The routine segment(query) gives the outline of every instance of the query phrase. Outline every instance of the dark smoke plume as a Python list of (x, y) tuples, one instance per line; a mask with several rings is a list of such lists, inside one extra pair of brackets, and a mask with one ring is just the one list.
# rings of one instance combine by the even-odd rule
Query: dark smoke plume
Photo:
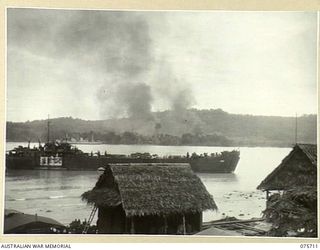
[[(150, 50), (150, 44), (151, 40), (149, 36), (148, 25), (144, 18), (133, 12), (99, 11), (71, 10), (48, 10), (26, 9), (12, 9), (8, 11), (8, 42), (12, 46), (18, 45), (26, 48), (36, 54), (43, 53), (43, 56), (53, 57), (62, 60), (74, 59), (81, 63), (98, 70), (102, 73), (119, 77), (119, 74), (131, 77), (136, 77), (143, 72), (147, 70), (152, 60), (152, 56)], [(16, 18), (9, 18), (13, 14)]]
[(154, 86), (159, 97), (166, 100), (170, 109), (178, 113), (192, 107), (196, 102), (191, 89), (190, 85), (186, 79), (178, 79), (172, 69), (171, 65), (167, 62), (165, 58), (161, 59), (158, 64), (158, 69), (156, 82), (155, 86)]
[(175, 94), (172, 99), (172, 109), (175, 111), (180, 112), (189, 108), (193, 106), (195, 102), (194, 98), (192, 94), (192, 90), (187, 87), (179, 91), (178, 89), (175, 93)]
[[(154, 13), (154, 18), (158, 19), (151, 28), (145, 17), (147, 14), (139, 12), (117, 11), (55, 10), (25, 9), (8, 9), (8, 43), (11, 48), (22, 48), (27, 51), (45, 58), (53, 59), (57, 64), (70, 62), (76, 68), (78, 64), (80, 69), (95, 77), (91, 86), (96, 89), (97, 105), (100, 111), (101, 118), (126, 116), (149, 121), (153, 119), (151, 113), (153, 101), (158, 98), (166, 101), (169, 108), (175, 110), (177, 114), (193, 105), (195, 100), (192, 96), (192, 91), (183, 79), (176, 79), (171, 63), (164, 58), (160, 61), (155, 62), (155, 47), (150, 35), (150, 29), (163, 24), (161, 13)], [(82, 83), (75, 80), (76, 76), (71, 76), (70, 87), (75, 96)], [(156, 72), (151, 79), (150, 71)], [(81, 98), (78, 98), (81, 106)]]
[[(140, 114), (137, 109), (141, 108), (141, 115), (147, 114), (151, 108), (150, 87), (144, 87), (136, 83), (145, 81), (145, 73), (148, 72), (153, 59), (148, 23), (143, 16), (136, 12), (104, 11), (66, 10), (13, 9), (9, 9), (8, 14), (8, 41), (11, 47), (22, 47), (35, 54), (56, 59), (58, 64), (64, 61), (74, 61), (82, 65), (86, 69), (102, 77), (93, 87), (100, 86), (97, 92), (102, 110), (102, 115), (107, 115), (112, 110), (116, 110), (123, 107), (127, 109), (120, 112), (132, 115)], [(131, 100), (126, 100), (124, 105), (124, 98), (119, 98), (119, 93), (123, 93), (127, 99), (129, 96)], [(139, 96), (141, 97), (139, 105), (131, 99)], [(125, 95), (127, 90), (131, 90), (136, 96)], [(134, 90), (135, 86), (139, 89)], [(106, 107), (107, 104), (112, 108)]]
[(117, 93), (117, 97), (119, 104), (123, 105), (126, 109), (128, 113), (126, 114), (130, 117), (135, 119), (152, 120), (153, 118), (151, 111), (151, 104), (152, 102), (151, 87), (143, 83), (139, 83), (137, 84), (133, 84), (122, 86), (120, 85)]

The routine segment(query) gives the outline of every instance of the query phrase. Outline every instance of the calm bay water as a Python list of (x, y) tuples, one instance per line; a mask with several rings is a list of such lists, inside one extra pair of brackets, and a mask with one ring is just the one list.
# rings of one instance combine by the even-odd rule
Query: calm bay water
[[(205, 153), (220, 152), (224, 150), (240, 149), (240, 160), (235, 172), (231, 174), (198, 174), (209, 192), (212, 194), (219, 210), (214, 212), (205, 212), (203, 217), (204, 221), (208, 221), (222, 218), (226, 216), (233, 216), (244, 219), (261, 216), (261, 212), (265, 209), (265, 194), (255, 189), (259, 184), (281, 161), (286, 155), (290, 152), (291, 148), (262, 148), (258, 147), (254, 148), (242, 147), (238, 148), (226, 147), (171, 146), (135, 145), (78, 145), (76, 146), (85, 152), (96, 152), (99, 150), (102, 154), (104, 151), (115, 154), (128, 154), (136, 152), (148, 152), (152, 154), (165, 155), (184, 155), (188, 152)], [(64, 224), (68, 224), (75, 219), (79, 219), (83, 220), (88, 218), (92, 208), (82, 201), (80, 197), (82, 193), (92, 188), (95, 184), (99, 175), (96, 171), (72, 171), (18, 170), (7, 172), (5, 180), (5, 208), (14, 209), (26, 213), (34, 214), (36, 213), (41, 216), (46, 216), (55, 219)], [(19, 145), (27, 145), (27, 143), (7, 143), (6, 150), (9, 150)]]

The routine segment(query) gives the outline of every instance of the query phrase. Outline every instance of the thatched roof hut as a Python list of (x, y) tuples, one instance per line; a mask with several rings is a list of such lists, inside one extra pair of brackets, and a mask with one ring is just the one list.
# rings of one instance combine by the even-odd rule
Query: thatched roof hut
[(306, 186), (317, 186), (317, 145), (309, 144), (296, 144), (291, 152), (282, 161), (280, 165), (263, 180), (257, 188), (258, 189), (266, 191), (279, 190), (287, 190), (291, 189), (295, 187)]
[[(93, 189), (83, 194), (82, 198), (90, 204), (93, 204), (99, 208), (98, 219), (97, 223), (99, 232), (110, 233), (126, 233), (130, 232), (141, 233), (170, 233), (176, 233), (178, 226), (184, 223), (185, 228), (189, 222), (191, 232), (200, 230), (202, 220), (201, 215), (204, 210), (213, 209), (217, 209), (215, 202), (204, 186), (199, 177), (194, 174), (189, 164), (140, 164), (110, 164), (101, 176)], [(109, 221), (108, 225), (103, 221)], [(164, 227), (161, 231), (158, 229)], [(113, 218), (114, 222), (110, 222)]]
[[(257, 188), (266, 191), (267, 199), (267, 208), (263, 212), (268, 221), (273, 223), (273, 227), (269, 234), (271, 236), (293, 236), (314, 237), (317, 233), (317, 145), (307, 144), (296, 144), (291, 152), (284, 158), (279, 166), (265, 178)], [(277, 191), (270, 196), (269, 192)]]

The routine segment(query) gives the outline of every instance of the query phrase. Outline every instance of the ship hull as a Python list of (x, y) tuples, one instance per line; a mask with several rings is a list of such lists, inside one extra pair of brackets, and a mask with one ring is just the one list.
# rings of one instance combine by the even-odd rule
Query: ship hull
[(62, 161), (60, 165), (44, 165), (46, 166), (41, 165), (40, 156), (29, 156), (23, 157), (6, 155), (6, 169), (32, 169), (55, 170), (96, 170), (100, 167), (103, 167), (111, 163), (189, 163), (191, 167), (195, 172), (202, 173), (231, 173), (235, 170), (239, 160), (239, 151), (233, 151), (213, 157), (203, 157), (189, 158), (185, 157), (171, 158), (137, 158), (125, 157), (121, 158), (104, 156), (72, 155), (66, 155), (62, 157)]

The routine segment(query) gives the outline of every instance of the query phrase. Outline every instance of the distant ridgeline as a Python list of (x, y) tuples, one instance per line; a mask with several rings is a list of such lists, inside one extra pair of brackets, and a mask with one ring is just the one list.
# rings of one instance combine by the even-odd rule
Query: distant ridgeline
[[(219, 109), (213, 110), (203, 110), (190, 109), (186, 110), (155, 112), (146, 118), (126, 118), (91, 121), (70, 118), (72, 117), (50, 119), (50, 139), (67, 139), (73, 141), (86, 141), (90, 142), (99, 141), (110, 144), (147, 144), (170, 145), (192, 145), (215, 146), (290, 146), (294, 143), (295, 137), (295, 117), (260, 116), (246, 115), (230, 114)], [(7, 122), (6, 135), (6, 140), (20, 142), (24, 141), (43, 142), (47, 141), (47, 120), (36, 120), (22, 123), (12, 122)], [(297, 118), (298, 130), (298, 142), (309, 143), (316, 143), (317, 115), (304, 115)]]

